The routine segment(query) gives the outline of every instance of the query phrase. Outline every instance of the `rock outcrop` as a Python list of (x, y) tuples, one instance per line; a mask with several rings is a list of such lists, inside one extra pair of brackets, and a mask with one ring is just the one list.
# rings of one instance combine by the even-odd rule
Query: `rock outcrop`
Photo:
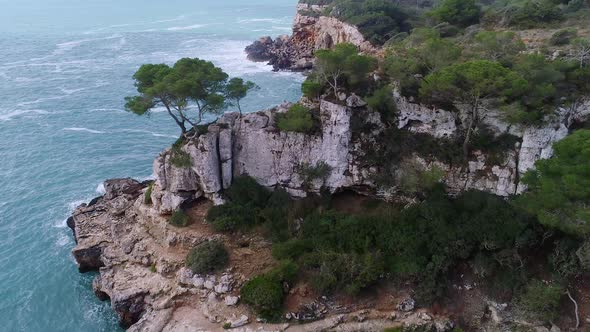
[[(183, 203), (204, 196), (216, 202), (223, 202), (223, 190), (228, 188), (235, 176), (249, 175), (268, 188), (280, 186), (296, 197), (304, 197), (310, 192), (319, 192), (322, 187), (333, 193), (349, 189), (362, 193), (393, 199), (398, 192), (396, 186), (386, 187), (376, 182), (376, 176), (380, 171), (380, 165), (370, 162), (367, 157), (367, 149), (382, 144), (402, 144), (403, 142), (383, 142), (381, 135), (385, 127), (381, 122), (379, 115), (368, 110), (357, 96), (353, 95), (338, 102), (323, 100), (318, 105), (319, 130), (312, 134), (279, 131), (274, 124), (275, 114), (288, 111), (289, 103), (266, 111), (249, 114), (240, 117), (236, 114), (224, 114), (217, 122), (209, 126), (208, 132), (185, 145), (183, 149), (190, 157), (192, 166), (188, 168), (177, 168), (169, 162), (171, 152), (167, 150), (158, 157), (153, 165), (156, 179), (151, 200), (161, 213), (170, 213)], [(459, 193), (471, 189), (484, 190), (502, 196), (517, 194), (524, 189), (519, 178), (534, 165), (535, 161), (552, 156), (552, 144), (568, 135), (568, 127), (577, 122), (584, 121), (590, 114), (590, 102), (579, 104), (575, 110), (565, 109), (558, 110), (555, 117), (542, 127), (525, 127), (511, 126), (501, 121), (499, 116), (487, 118), (484, 122), (497, 136), (507, 132), (519, 138), (514, 147), (505, 151), (503, 159), (492, 158), (483, 151), (474, 151), (471, 159), (465, 163), (454, 165), (417, 155), (398, 156), (406, 160), (411, 159), (428, 169), (435, 166), (444, 171), (444, 180), (451, 193)], [(396, 95), (398, 129), (432, 136), (436, 139), (449, 139), (460, 136), (462, 131), (461, 114), (412, 103)], [(308, 179), (301, 168), (327, 164), (329, 171), (325, 177)], [(369, 129), (358, 132), (353, 128), (359, 120)]]
[(293, 26), (292, 36), (280, 36), (273, 40), (271, 37), (263, 37), (246, 48), (249, 60), (260, 62), (268, 62), (277, 70), (285, 70), (300, 71), (312, 68), (314, 60), (313, 53), (320, 49), (328, 49), (340, 43), (351, 43), (359, 47), (360, 52), (372, 53), (377, 50), (367, 41), (356, 27), (332, 17), (322, 16), (325, 6), (298, 4)]
[[(268, 267), (260, 264), (261, 259), (253, 254), (266, 256), (270, 262), (270, 244), (257, 236), (251, 237), (248, 248), (221, 235), (215, 234), (203, 223), (204, 214), (211, 204), (204, 202), (191, 212), (196, 224), (188, 228), (179, 229), (168, 225), (167, 220), (151, 205), (146, 204), (144, 198), (147, 186), (132, 179), (117, 179), (105, 181), (105, 195), (77, 208), (69, 223), (74, 232), (77, 244), (73, 251), (81, 271), (100, 270), (92, 285), (96, 296), (102, 300), (110, 300), (113, 309), (119, 317), (121, 326), (129, 331), (145, 332), (174, 331), (221, 331), (225, 328), (231, 328), (237, 331), (313, 331), (324, 330), (349, 331), (382, 331), (385, 327), (406, 325), (435, 327), (437, 331), (445, 332), (451, 330), (453, 326), (446, 318), (433, 315), (425, 310), (394, 312), (338, 307), (337, 311), (329, 307), (322, 307), (321, 313), (310, 320), (298, 313), (289, 317), (288, 323), (278, 324), (268, 324), (258, 319), (247, 306), (240, 303), (239, 290), (244, 281)], [(233, 261), (242, 263), (240, 267), (235, 265), (215, 275), (197, 275), (184, 266), (184, 258), (191, 247), (211, 239), (223, 240)], [(321, 302), (327, 302), (323, 296)]]

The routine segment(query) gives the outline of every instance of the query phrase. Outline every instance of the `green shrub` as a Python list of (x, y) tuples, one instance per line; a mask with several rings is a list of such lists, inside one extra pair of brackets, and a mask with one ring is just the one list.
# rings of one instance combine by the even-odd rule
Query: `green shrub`
[(279, 260), (284, 259), (296, 259), (308, 252), (313, 250), (313, 246), (311, 241), (298, 239), (293, 238), (285, 242), (273, 244), (272, 251), (272, 255), (274, 258)]
[(243, 302), (252, 306), (263, 318), (270, 319), (276, 319), (280, 316), (284, 295), (282, 283), (278, 280), (265, 275), (261, 275), (253, 278), (244, 284), (240, 292), (241, 298)]
[(278, 113), (274, 116), (278, 127), (281, 131), (294, 132), (304, 133), (308, 133), (312, 130), (314, 125), (312, 115), (309, 109), (304, 106), (300, 104), (295, 104), (285, 113)]
[(519, 301), (520, 305), (531, 318), (539, 319), (549, 323), (559, 316), (559, 311), (558, 313), (560, 299), (564, 293), (564, 289), (561, 285), (550, 284), (548, 285), (538, 280), (532, 280), (527, 286)]
[(560, 46), (569, 44), (571, 41), (577, 37), (577, 30), (573, 29), (563, 29), (558, 31), (553, 34), (550, 40), (550, 44), (556, 46)]
[(151, 182), (148, 186), (146, 192), (145, 190), (144, 199), (144, 204), (148, 205), (152, 205), (152, 200), (151, 196), (153, 191), (154, 182)]
[(481, 11), (475, 0), (443, 0), (439, 7), (432, 11), (431, 15), (437, 18), (442, 22), (447, 22), (456, 25), (465, 27), (479, 22)]
[(551, 23), (559, 21), (563, 19), (563, 15), (559, 7), (555, 3), (550, 0), (527, 0), (521, 5), (516, 7), (516, 9), (511, 11), (508, 18), (509, 24), (521, 28), (529, 28), (542, 27), (547, 23)]
[(315, 166), (312, 166), (308, 163), (304, 163), (300, 164), (297, 170), (298, 175), (303, 179), (303, 186), (308, 189), (312, 186), (313, 182), (317, 180), (322, 180), (323, 183), (329, 176), (333, 168), (324, 161), (318, 161)]
[(171, 152), (170, 163), (175, 166), (179, 168), (190, 168), (192, 164), (191, 162), (190, 155), (179, 147), (174, 145), (171, 150)]
[(242, 300), (253, 307), (263, 318), (275, 321), (281, 318), (281, 310), (285, 294), (284, 292), (283, 283), (291, 284), (295, 282), (299, 269), (297, 265), (289, 260), (282, 260), (277, 266), (266, 273), (255, 277), (244, 284), (240, 292)]
[(302, 84), (301, 88), (304, 96), (312, 99), (316, 99), (319, 98), (323, 90), (324, 86), (323, 84), (314, 79), (310, 77), (308, 77)]
[(373, 92), (373, 94), (366, 99), (367, 104), (371, 109), (380, 113), (382, 120), (387, 122), (391, 121), (395, 118), (397, 110), (396, 104), (393, 98), (393, 92), (391, 87), (386, 86)]
[(269, 190), (262, 186), (254, 179), (248, 176), (239, 176), (234, 179), (230, 188), (226, 192), (226, 194), (232, 203), (243, 205), (252, 205), (260, 208), (265, 206), (268, 199), (271, 194)]
[(265, 274), (270, 278), (275, 279), (288, 284), (292, 284), (296, 281), (299, 271), (299, 266), (289, 259), (285, 259), (280, 261), (279, 260), (279, 264), (268, 272)]
[(229, 256), (225, 247), (221, 241), (216, 240), (212, 241), (207, 241), (202, 243), (191, 249), (186, 258), (185, 263), (187, 267), (197, 274), (206, 274), (222, 268), (228, 263)]
[(170, 217), (168, 222), (172, 225), (178, 227), (185, 227), (189, 225), (190, 221), (190, 217), (181, 209), (177, 209)]
[(241, 205), (231, 202), (226, 204), (212, 207), (208, 212), (207, 217), (208, 222), (211, 224), (216, 232), (232, 232), (241, 229), (246, 229), (255, 225), (256, 223), (256, 209), (249, 205)]

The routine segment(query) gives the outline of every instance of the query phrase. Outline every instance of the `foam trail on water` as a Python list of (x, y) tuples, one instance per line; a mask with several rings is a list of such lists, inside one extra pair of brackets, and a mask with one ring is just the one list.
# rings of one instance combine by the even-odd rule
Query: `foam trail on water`
[(64, 131), (69, 131), (82, 132), (86, 132), (94, 134), (104, 134), (107, 132), (96, 130), (80, 127), (69, 127), (67, 128), (63, 128)]
[(32, 109), (34, 110), (15, 110), (6, 114), (0, 114), (0, 121), (8, 121), (12, 119), (21, 115), (30, 114), (38, 114), (36, 115), (45, 114), (49, 114), (49, 112), (42, 110)]
[(197, 29), (205, 26), (206, 25), (198, 24), (193, 24), (195, 25), (184, 26), (180, 26), (167, 28), (168, 31), (180, 31)]

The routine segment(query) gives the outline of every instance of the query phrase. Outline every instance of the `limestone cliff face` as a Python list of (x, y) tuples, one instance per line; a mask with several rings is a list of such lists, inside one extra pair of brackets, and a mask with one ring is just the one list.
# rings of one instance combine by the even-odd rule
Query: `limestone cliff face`
[(293, 26), (292, 36), (281, 36), (274, 40), (270, 37), (263, 37), (245, 49), (250, 60), (268, 62), (277, 70), (292, 70), (297, 71), (309, 69), (313, 66), (314, 52), (321, 49), (329, 49), (340, 43), (351, 43), (359, 47), (362, 52), (372, 53), (377, 50), (367, 41), (356, 27), (332, 17), (322, 16), (324, 6), (302, 4), (298, 4)]
[[(394, 185), (385, 188), (374, 180), (379, 172), (379, 165), (371, 163), (367, 158), (367, 147), (383, 144), (400, 144), (404, 142), (384, 142), (380, 135), (386, 126), (381, 123), (379, 115), (368, 110), (358, 96), (352, 95), (338, 103), (322, 100), (319, 105), (320, 128), (315, 134), (307, 134), (279, 131), (274, 124), (274, 114), (288, 111), (288, 103), (270, 110), (245, 115), (241, 118), (236, 114), (226, 114), (209, 127), (209, 131), (182, 147), (190, 157), (192, 166), (188, 168), (177, 168), (170, 163), (170, 150), (163, 152), (154, 163), (156, 178), (152, 198), (157, 209), (162, 213), (170, 213), (186, 201), (204, 196), (218, 202), (223, 201), (223, 190), (228, 188), (235, 176), (249, 175), (268, 188), (283, 187), (294, 197), (303, 197), (310, 192), (319, 192), (322, 187), (334, 192), (349, 189), (394, 200), (399, 188)], [(400, 159), (414, 159), (427, 169), (436, 166), (445, 172), (443, 180), (452, 194), (471, 189), (477, 189), (503, 196), (517, 194), (524, 189), (519, 179), (537, 160), (552, 156), (552, 144), (566, 136), (571, 125), (576, 122), (585, 121), (590, 114), (590, 101), (579, 105), (574, 109), (559, 109), (550, 122), (540, 127), (527, 127), (511, 126), (501, 120), (499, 114), (491, 114), (483, 122), (497, 134), (510, 133), (518, 137), (520, 142), (506, 152), (503, 162), (493, 161), (483, 152), (474, 151), (473, 156), (467, 163), (460, 165), (449, 165), (437, 160), (428, 160), (416, 155), (400, 156)], [(412, 103), (400, 96), (396, 96), (398, 110), (397, 127), (402, 130), (430, 135), (437, 139), (460, 137), (462, 129), (461, 114)], [(312, 167), (321, 164), (327, 164), (330, 170), (325, 178), (308, 180), (301, 170), (303, 165)], [(370, 124), (370, 130), (355, 133), (353, 126), (356, 117), (366, 124)]]

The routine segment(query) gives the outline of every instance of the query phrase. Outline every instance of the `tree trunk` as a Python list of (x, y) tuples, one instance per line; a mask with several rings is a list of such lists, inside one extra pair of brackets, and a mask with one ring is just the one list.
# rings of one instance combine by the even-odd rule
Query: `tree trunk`
[(174, 115), (169, 106), (170, 105), (165, 104), (165, 106), (169, 115), (173, 118), (177, 125), (181, 128), (182, 133), (183, 137), (185, 135), (187, 131), (183, 120), (182, 122)]
[(478, 118), (479, 97), (478, 96), (473, 104), (470, 118), (469, 123), (463, 144), (463, 151), (465, 159), (468, 159), (470, 150), (470, 142), (472, 134), (474, 130), (475, 125), (477, 124)]

